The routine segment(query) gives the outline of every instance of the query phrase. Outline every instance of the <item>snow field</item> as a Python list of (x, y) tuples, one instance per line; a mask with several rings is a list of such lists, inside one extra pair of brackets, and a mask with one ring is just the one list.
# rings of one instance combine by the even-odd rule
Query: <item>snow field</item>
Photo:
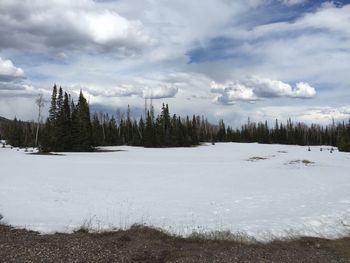
[(84, 225), (96, 230), (119, 228), (127, 228), (136, 223), (159, 227), (176, 234), (187, 235), (196, 232), (229, 231), (233, 233), (244, 233), (259, 240), (303, 235), (335, 238), (350, 234), (350, 154), (335, 151), (331, 153), (327, 150), (320, 151), (320, 147), (311, 147), (311, 152), (307, 151), (307, 147), (295, 146), (227, 143), (191, 148), (148, 149), (133, 147), (103, 147), (110, 150), (122, 150), (117, 152), (79, 153), (66, 153), (62, 156), (29, 155), (20, 150), (0, 147), (0, 212), (4, 217), (3, 221), (13, 225), (43, 232), (70, 232)]

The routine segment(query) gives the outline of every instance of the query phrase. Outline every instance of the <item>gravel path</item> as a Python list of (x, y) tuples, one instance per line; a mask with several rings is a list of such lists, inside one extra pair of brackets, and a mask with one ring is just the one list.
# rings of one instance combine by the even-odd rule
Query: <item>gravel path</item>
[(304, 238), (296, 241), (282, 242), (275, 242), (267, 244), (244, 244), (230, 241), (211, 241), (200, 239), (188, 239), (172, 237), (153, 229), (138, 227), (134, 227), (129, 230), (98, 234), (83, 233), (43, 235), (30, 231), (15, 229), (9, 226), (0, 225), (0, 262), (150, 262), (154, 263), (161, 262), (294, 262), (335, 262), (350, 262), (350, 238), (332, 241), (320, 239)]

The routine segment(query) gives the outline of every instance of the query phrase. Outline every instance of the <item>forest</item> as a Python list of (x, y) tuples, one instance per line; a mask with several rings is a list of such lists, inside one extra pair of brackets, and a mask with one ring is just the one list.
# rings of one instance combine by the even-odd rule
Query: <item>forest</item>
[(332, 123), (326, 127), (317, 124), (307, 125), (303, 123), (293, 123), (290, 118), (285, 124), (276, 120), (273, 126), (269, 127), (267, 121), (257, 123), (248, 121), (247, 123), (236, 129), (226, 125), (222, 119), (218, 124), (212, 124), (203, 116), (188, 116), (182, 117), (175, 114), (171, 115), (167, 104), (163, 104), (159, 114), (155, 115), (153, 106), (138, 119), (132, 117), (130, 107), (127, 108), (126, 113), (118, 116), (111, 116), (103, 113), (91, 112), (88, 103), (81, 90), (78, 99), (75, 103), (70, 95), (54, 84), (48, 118), (44, 123), (26, 122), (15, 119), (11, 121), (2, 121), (0, 125), (0, 139), (5, 139), (7, 143), (13, 146), (25, 148), (38, 146), (41, 152), (88, 151), (94, 151), (97, 146), (111, 146), (124, 145), (150, 147), (187, 147), (196, 146), (205, 142), (242, 142), (247, 143), (256, 142), (266, 144), (313, 145), (327, 145), (336, 146), (341, 151), (350, 152), (350, 122)]

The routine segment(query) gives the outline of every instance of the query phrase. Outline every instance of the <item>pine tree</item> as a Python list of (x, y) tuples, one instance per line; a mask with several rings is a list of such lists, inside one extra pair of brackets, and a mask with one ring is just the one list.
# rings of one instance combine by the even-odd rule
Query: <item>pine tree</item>
[(60, 140), (62, 145), (62, 148), (66, 151), (70, 150), (71, 144), (71, 114), (70, 103), (69, 98), (67, 93), (65, 93), (64, 96), (63, 104), (60, 116), (61, 120), (61, 136)]
[(77, 126), (78, 130), (78, 134), (76, 134), (76, 138), (77, 142), (76, 146), (76, 150), (80, 151), (84, 151), (84, 150), (88, 151), (92, 150), (91, 128), (90, 113), (89, 106), (81, 90), (80, 92), (78, 102), (78, 103), (75, 110), (76, 115), (75, 124)]
[(56, 83), (53, 87), (53, 89), (51, 99), (51, 105), (49, 111), (49, 119), (51, 123), (54, 123), (56, 119), (57, 113), (57, 88)]
[(91, 126), (92, 126), (92, 142), (93, 146), (100, 146), (104, 145), (103, 132), (103, 126), (100, 122), (97, 114), (93, 114)]
[(348, 126), (343, 128), (340, 132), (337, 140), (338, 142), (337, 144), (339, 151), (348, 152), (350, 152), (350, 124), (348, 124)]
[(154, 125), (152, 119), (151, 112), (150, 114), (149, 110), (147, 115), (146, 122), (144, 136), (144, 146), (147, 147), (154, 147), (155, 143), (155, 136)]
[(63, 90), (60, 86), (58, 93), (57, 99), (57, 103), (56, 108), (57, 106), (57, 111), (59, 114), (62, 110), (63, 104)]

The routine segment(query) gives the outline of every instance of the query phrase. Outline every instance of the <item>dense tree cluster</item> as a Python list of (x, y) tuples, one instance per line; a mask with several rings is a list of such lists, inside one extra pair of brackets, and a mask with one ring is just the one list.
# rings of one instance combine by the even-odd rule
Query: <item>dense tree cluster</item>
[(77, 104), (76, 105), (69, 95), (65, 91), (64, 95), (62, 88), (57, 89), (56, 84), (53, 88), (51, 99), (51, 105), (49, 111), (49, 116), (42, 131), (42, 135), (40, 140), (40, 147), (42, 151), (55, 151), (59, 152), (64, 151), (91, 151), (93, 148), (92, 135), (89, 106), (82, 92), (80, 92)]
[(34, 122), (24, 122), (16, 119), (15, 117), (14, 120), (10, 121), (2, 121), (0, 127), (0, 139), (6, 139), (6, 142), (11, 145), (15, 147), (33, 147), (35, 143), (35, 139), (36, 125)]
[(349, 122), (346, 126), (343, 122), (339, 131), (339, 135), (338, 140), (336, 144), (339, 150), (342, 151), (346, 152), (350, 152), (350, 124)]
[(176, 115), (170, 116), (168, 105), (163, 105), (160, 114), (155, 117), (152, 109), (148, 111), (145, 120), (141, 117), (138, 121), (131, 118), (130, 109), (128, 106), (126, 117), (120, 115), (116, 120), (114, 116), (110, 117), (107, 115), (94, 113), (92, 119), (92, 133), (94, 145), (126, 145), (150, 147), (186, 147), (198, 145), (200, 142), (212, 140), (217, 128), (206, 120), (197, 116), (182, 118)]
[[(269, 144), (273, 143), (297, 145), (327, 145), (336, 146), (342, 151), (350, 151), (350, 124), (341, 123), (337, 124), (333, 123), (326, 127), (314, 124), (310, 126), (302, 123), (294, 123), (289, 119), (286, 124), (276, 121), (273, 127), (269, 127), (266, 121), (262, 123), (247, 122), (239, 129), (233, 129), (221, 120), (218, 125), (212, 125), (204, 117), (196, 116), (182, 118), (176, 115), (170, 115), (168, 105), (163, 104), (160, 114), (155, 116), (153, 107), (142, 117), (138, 120), (131, 117), (131, 111), (129, 106), (125, 115), (119, 112), (116, 116), (100, 113), (90, 114), (89, 104), (81, 91), (76, 105), (71, 97), (55, 85), (53, 89), (48, 119), (40, 128), (39, 144), (42, 151), (92, 151), (96, 146), (111, 145), (126, 145), (150, 147), (186, 147), (198, 145), (202, 142), (256, 142)], [(21, 147), (35, 146), (35, 135), (36, 123), (23, 122), (16, 120), (3, 123), (0, 130), (0, 137), (4, 137), (10, 145)]]

